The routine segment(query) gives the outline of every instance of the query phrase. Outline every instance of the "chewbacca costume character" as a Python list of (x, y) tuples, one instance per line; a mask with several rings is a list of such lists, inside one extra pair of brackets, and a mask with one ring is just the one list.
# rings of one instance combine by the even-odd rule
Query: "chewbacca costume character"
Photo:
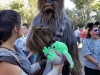
[[(75, 64), (74, 68), (70, 70), (69, 65), (70, 64), (66, 61), (65, 60), (64, 65), (62, 71), (62, 75), (70, 75), (71, 72), (71, 75), (81, 75), (81, 64), (79, 60), (78, 54), (78, 50), (75, 36), (74, 35), (73, 28), (71, 20), (67, 17), (63, 10), (64, 2), (64, 0), (38, 0), (38, 8), (40, 12), (34, 19), (32, 23), (33, 26), (38, 26), (36, 27), (40, 26), (38, 27), (42, 26), (45, 27), (50, 28), (53, 34), (54, 34), (54, 38), (53, 39), (54, 41), (58, 40), (64, 42), (68, 47), (69, 52), (71, 55)], [(31, 33), (31, 31), (29, 35), (30, 37)]]

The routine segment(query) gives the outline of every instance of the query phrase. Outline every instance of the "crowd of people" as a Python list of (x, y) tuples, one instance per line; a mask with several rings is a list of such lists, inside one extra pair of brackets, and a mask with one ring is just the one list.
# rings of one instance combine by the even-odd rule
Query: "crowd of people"
[(87, 25), (87, 31), (84, 26), (82, 29), (78, 29), (80, 28), (78, 26), (77, 28), (74, 32), (78, 43), (79, 45), (81, 42), (82, 46), (82, 51), (85, 58), (84, 63), (84, 69), (85, 75), (100, 75), (100, 38), (99, 37), (100, 35), (99, 22), (94, 22), (96, 23), (89, 22)]
[(78, 46), (83, 43), (84, 38), (85, 39), (87, 33), (87, 29), (86, 31), (85, 27), (81, 28), (77, 27), (75, 31), (74, 31), (76, 39), (77, 39), (77, 44)]
[[(33, 18), (32, 23), (32, 25), (29, 29), (29, 25), (27, 23), (23, 23), (22, 17), (21, 17), (19, 13), (14, 10), (0, 10), (0, 75), (61, 75), (81, 75), (81, 69), (82, 67), (79, 58), (78, 53), (78, 49), (76, 39), (74, 34), (73, 33), (73, 24), (72, 22), (68, 17), (63, 9), (64, 9), (64, 0), (38, 0), (37, 2), (39, 11), (37, 15)], [(54, 43), (58, 41), (62, 44), (63, 42), (63, 46), (58, 44), (52, 47), (53, 43)], [(57, 63), (55, 64), (56, 63), (51, 61), (56, 60)], [(58, 56), (60, 60), (56, 59)], [(57, 60), (61, 62), (58, 64)], [(65, 46), (64, 47), (64, 48), (61, 47)], [(42, 51), (45, 50), (45, 52)]]
[[(82, 42), (82, 49), (85, 60), (84, 63), (85, 61), (84, 67), (85, 75), (100, 75), (100, 40), (99, 36), (100, 32), (98, 27), (99, 23), (100, 22), (94, 22), (96, 23), (89, 22), (87, 25), (87, 31), (84, 26), (81, 30), (78, 26), (74, 32), (73, 33), (73, 28), (71, 20), (67, 17), (63, 10), (63, 5), (64, 1), (62, 0), (38, 0), (38, 7), (40, 11), (38, 15), (36, 16), (32, 22), (32, 26), (30, 28), (28, 23), (23, 23), (22, 18), (19, 13), (13, 10), (1, 10), (0, 13), (0, 75), (82, 75), (81, 71), (82, 67), (80, 61), (79, 62), (78, 49), (77, 45), (78, 43), (78, 47)], [(57, 56), (63, 59), (60, 64), (56, 64), (52, 62)], [(52, 46), (54, 42), (58, 42), (56, 41), (60, 41), (60, 42), (65, 44), (63, 49), (62, 47), (58, 46), (60, 44), (54, 44), (56, 45)], [(43, 54), (43, 49), (45, 49), (45, 51)], [(60, 61), (61, 60), (56, 60), (56, 62)], [(51, 52), (48, 53), (49, 49)], [(59, 52), (58, 50), (59, 48)], [(71, 64), (72, 62), (72, 66)]]
[(100, 31), (98, 27), (98, 24), (94, 23), (88, 23), (87, 26), (88, 28), (86, 38), (83, 42), (83, 47), (82, 48), (83, 54), (85, 58), (85, 60), (83, 61), (85, 61), (84, 65), (85, 75), (100, 75), (100, 46), (99, 31)]
[[(30, 30), (29, 25), (26, 23), (25, 23), (21, 25), (22, 22), (20, 14), (12, 10), (2, 10), (4, 11), (0, 11), (0, 62), (3, 62), (0, 65), (0, 75), (8, 75), (8, 71), (9, 73), (9, 75), (11, 74), (15, 75), (19, 75), (20, 71), (21, 73), (21, 75), (25, 75), (33, 73), (38, 70), (44, 66), (46, 62), (45, 60), (39, 61), (42, 59), (41, 58), (45, 58), (42, 54), (41, 56), (41, 52), (37, 54), (36, 50), (33, 51), (35, 48), (39, 50), (41, 50), (44, 44), (45, 45), (49, 45), (49, 43), (50, 40), (52, 36), (51, 31), (47, 29), (41, 28), (43, 27), (38, 28), (32, 27), (34, 34), (34, 35), (29, 37), (32, 38), (29, 40), (26, 39), (28, 34)], [(80, 29), (79, 31), (79, 27), (74, 31), (77, 41), (80, 44), (82, 41), (83, 45), (82, 49), (85, 59), (85, 64), (84, 68), (85, 72), (85, 75), (100, 75), (100, 53), (100, 45), (99, 32), (98, 24), (88, 23), (87, 25), (88, 29), (86, 31), (84, 26), (81, 31)], [(50, 75), (52, 74), (57, 75), (57, 70), (59, 74), (61, 70), (61, 65), (56, 65), (53, 67), (57, 69), (58, 70), (53, 69), (50, 73)], [(13, 59), (17, 57), (10, 55), (10, 53), (5, 50), (7, 49), (11, 51), (11, 52), (17, 56), (18, 56), (19, 60)], [(40, 38), (42, 42), (37, 43), (36, 41), (40, 40)], [(39, 48), (39, 45), (38, 47), (39, 43), (43, 43)], [(36, 63), (37, 58), (39, 62), (40, 61), (40, 62)], [(45, 31), (45, 33), (47, 34), (43, 35)], [(49, 42), (47, 43), (44, 42), (47, 41)], [(21, 62), (16, 62), (16, 61), (20, 61)], [(33, 44), (37, 44), (36, 46)], [(43, 41), (44, 38), (45, 40), (45, 41)], [(28, 59), (24, 58), (27, 57)], [(40, 59), (38, 59), (39, 56), (40, 58)], [(33, 37), (35, 39), (32, 39)], [(26, 42), (26, 40), (27, 41), (27, 45)], [(32, 67), (31, 69), (29, 68)], [(37, 75), (39, 74), (34, 74)], [(29, 58), (29, 62), (28, 60)], [(16, 72), (15, 70), (16, 68)], [(81, 41), (80, 40), (81, 38)], [(19, 66), (16, 66), (17, 65)], [(8, 68), (10, 69), (7, 69)], [(22, 69), (24, 70), (21, 70)]]
[[(42, 60), (39, 62), (35, 63), (31, 65), (31, 64), (28, 60), (25, 55), (28, 51), (26, 47), (24, 46), (26, 41), (26, 37), (29, 30), (29, 26), (27, 24), (23, 24), (23, 25), (22, 27), (22, 22), (20, 14), (15, 11), (11, 10), (4, 10), (0, 11), (0, 75), (30, 75), (40, 69), (44, 66), (45, 66), (46, 60)], [(62, 68), (61, 66), (63, 65), (54, 65), (53, 68), (47, 75), (52, 75), (50, 74), (59, 75), (57, 74), (61, 73), (61, 68)], [(46, 30), (45, 32), (47, 32)], [(40, 31), (39, 33), (41, 33)], [(24, 51), (25, 49), (25, 53)], [(37, 75), (36, 73), (35, 75)], [(38, 33), (37, 34), (38, 36)]]

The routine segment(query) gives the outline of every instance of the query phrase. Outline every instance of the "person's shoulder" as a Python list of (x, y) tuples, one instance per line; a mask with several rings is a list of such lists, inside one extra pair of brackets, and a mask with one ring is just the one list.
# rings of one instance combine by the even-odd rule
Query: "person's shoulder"
[(5, 50), (1, 49), (3, 50), (0, 50), (0, 56), (11, 56), (11, 54)]
[(77, 30), (73, 31), (76, 32), (76, 31)]
[(78, 32), (80, 30), (74, 30)]
[(78, 30), (75, 30), (76, 33)]
[(76, 30), (79, 32), (80, 32), (80, 30)]
[(100, 37), (98, 37), (98, 40), (100, 40)]
[(5, 75), (20, 75), (21, 71), (21, 68), (18, 66), (11, 64), (7, 62), (1, 62), (0, 65), (0, 74)]
[(97, 40), (100, 42), (100, 38), (99, 36)]
[(86, 42), (90, 41), (90, 38), (87, 38), (83, 40), (83, 43), (88, 43)]
[(84, 39), (83, 42), (87, 40), (89, 39)]
[(23, 40), (23, 37), (21, 37), (17, 39), (16, 42)]
[(80, 33), (80, 30), (76, 30), (79, 31)]
[(92, 39), (90, 38), (85, 38), (84, 41), (90, 41)]
[(83, 40), (90, 40), (90, 38), (86, 38)]

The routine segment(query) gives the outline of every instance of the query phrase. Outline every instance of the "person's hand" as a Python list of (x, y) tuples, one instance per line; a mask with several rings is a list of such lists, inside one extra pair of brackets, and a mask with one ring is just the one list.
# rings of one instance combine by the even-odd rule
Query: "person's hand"
[(62, 71), (62, 68), (63, 64), (59, 64), (61, 65), (53, 65), (53, 69), (54, 68), (58, 71), (59, 75)]
[(46, 65), (46, 61), (48, 60), (45, 59), (43, 60), (42, 60), (39, 62), (38, 62), (41, 67), (45, 67)]
[(98, 70), (100, 70), (100, 62), (97, 66)]

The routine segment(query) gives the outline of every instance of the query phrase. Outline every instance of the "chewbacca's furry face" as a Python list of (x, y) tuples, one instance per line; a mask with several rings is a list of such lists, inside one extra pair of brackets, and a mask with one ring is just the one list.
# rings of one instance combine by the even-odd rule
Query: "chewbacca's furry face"
[[(56, 17), (59, 16), (63, 8), (63, 4), (64, 0), (38, 0), (38, 7), (40, 11), (40, 12), (42, 15), (45, 14), (49, 14), (50, 13), (55, 14), (56, 12)], [(55, 15), (54, 14), (54, 16), (55, 16)]]

